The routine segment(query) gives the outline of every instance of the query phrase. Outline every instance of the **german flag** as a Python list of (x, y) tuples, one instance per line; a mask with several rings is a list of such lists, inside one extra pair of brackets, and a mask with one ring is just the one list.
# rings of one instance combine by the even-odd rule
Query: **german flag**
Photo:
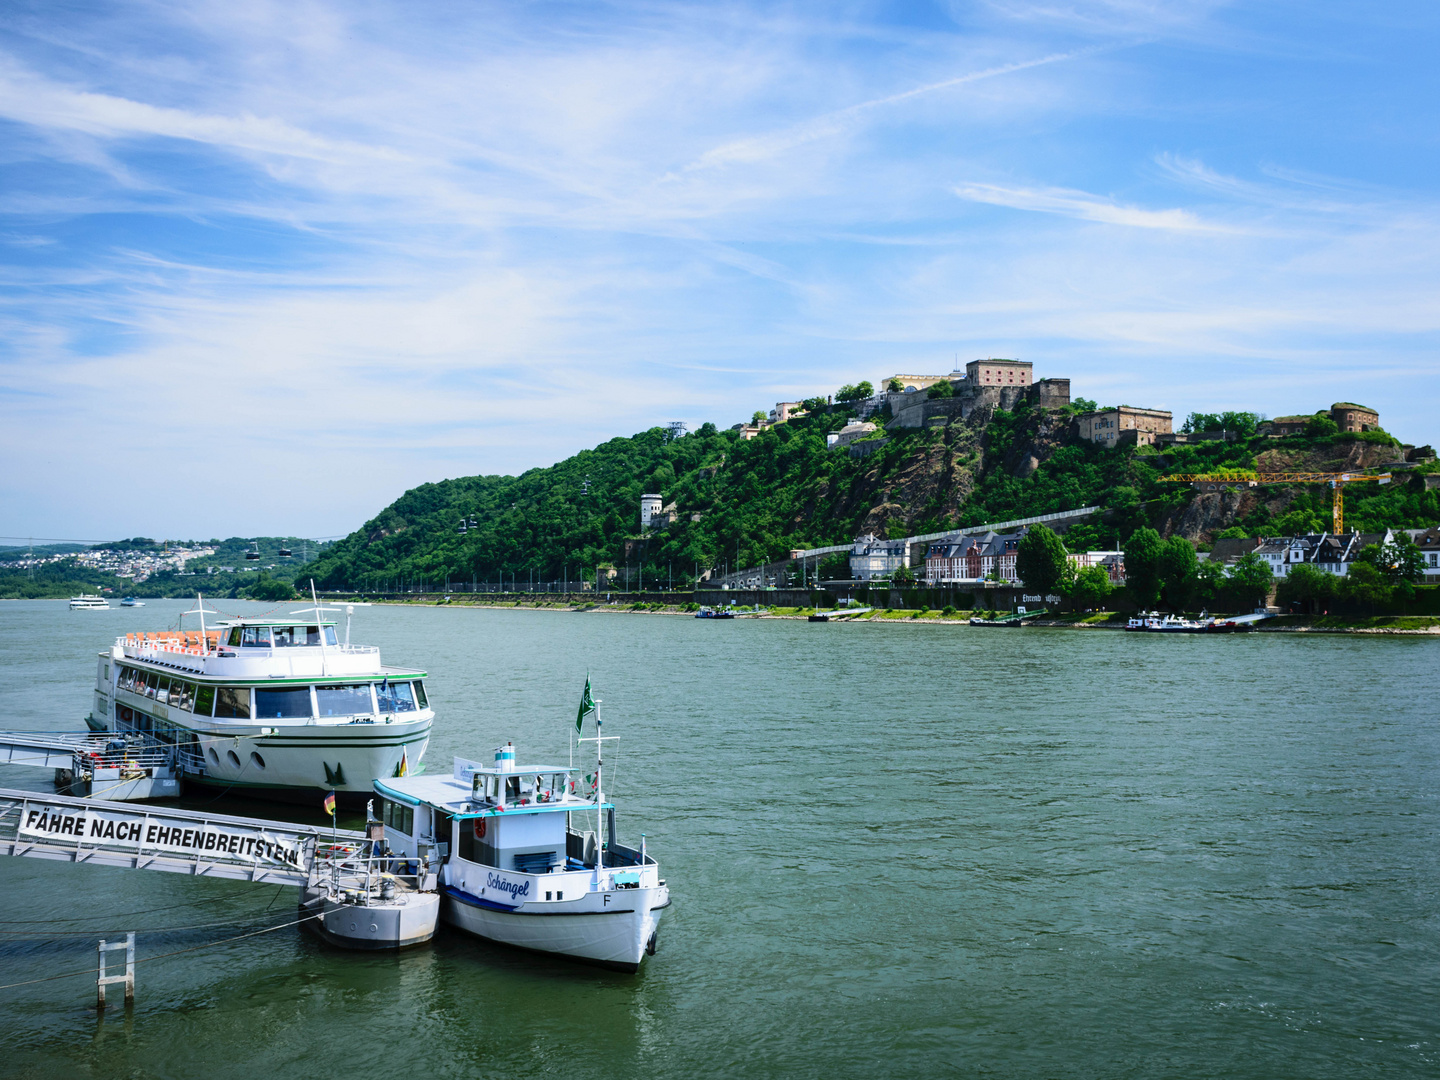
[(335, 794), (332, 790), (325, 798), (323, 802), (325, 810), (330, 816), (334, 817), (336, 802)]

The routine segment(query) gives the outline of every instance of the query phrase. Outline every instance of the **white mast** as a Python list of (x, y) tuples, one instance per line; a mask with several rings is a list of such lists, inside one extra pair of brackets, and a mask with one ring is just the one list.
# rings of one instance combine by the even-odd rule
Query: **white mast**
[[(322, 676), (327, 674), (327, 655), (325, 649), (325, 638), (322, 615), (314, 583), (313, 576), (310, 580), (313, 603), (316, 611), (318, 638), (321, 652), (322, 666)], [(333, 824), (333, 813), (332, 815), (332, 826)]]

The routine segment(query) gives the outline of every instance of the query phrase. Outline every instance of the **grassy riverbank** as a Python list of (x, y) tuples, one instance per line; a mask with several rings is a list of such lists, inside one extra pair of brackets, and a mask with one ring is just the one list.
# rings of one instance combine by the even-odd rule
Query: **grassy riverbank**
[[(482, 596), (453, 596), (446, 598), (418, 595), (412, 600), (377, 600), (373, 603), (421, 606), (480, 607), (499, 609), (547, 610), (579, 613), (658, 614), (693, 617), (700, 605), (694, 602), (626, 601), (620, 598), (579, 602), (562, 599), (488, 599)], [(1288, 632), (1423, 634), (1440, 634), (1440, 616), (1392, 616), (1348, 617), (1281, 615), (1261, 623), (1256, 629), (1261, 633)], [(817, 613), (828, 615), (831, 621), (875, 623), (919, 623), (967, 625), (971, 616), (987, 614), (979, 610), (875, 609), (852, 614), (845, 609), (776, 606), (762, 609), (734, 608), (737, 618), (804, 619)], [(1128, 617), (1122, 612), (1104, 611), (1083, 613), (1059, 613), (1032, 620), (1026, 625), (1053, 628), (1094, 629), (1123, 629)]]

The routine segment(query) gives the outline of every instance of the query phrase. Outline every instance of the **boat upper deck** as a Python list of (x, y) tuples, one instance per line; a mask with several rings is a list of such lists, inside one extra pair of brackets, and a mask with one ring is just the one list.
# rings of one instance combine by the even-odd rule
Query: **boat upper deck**
[[(510, 768), (491, 768), (457, 757), (452, 776), (426, 775), (376, 779), (373, 788), (383, 797), (413, 805), (427, 805), (459, 819), (594, 810), (597, 804), (582, 792), (583, 782), (575, 779), (576, 768), (551, 765), (523, 765)], [(608, 801), (601, 809), (614, 809)]]
[(204, 677), (237, 680), (265, 680), (279, 678), (321, 678), (367, 676), (421, 676), (426, 673), (414, 669), (382, 668), (379, 648), (338, 642), (334, 623), (291, 619), (244, 619), (222, 622), (216, 629), (165, 631), (127, 634), (117, 639), (111, 651), (112, 659), (146, 662)]

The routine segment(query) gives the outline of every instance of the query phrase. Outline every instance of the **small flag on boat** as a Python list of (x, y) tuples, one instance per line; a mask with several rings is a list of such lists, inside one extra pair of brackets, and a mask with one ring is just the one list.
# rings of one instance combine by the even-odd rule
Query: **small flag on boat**
[(588, 672), (577, 716), (576, 726), (577, 734), (583, 730), (583, 722), (586, 715), (596, 711), (596, 706), (592, 697), (590, 678)]
[(336, 799), (335, 794), (332, 790), (324, 799), (323, 804), (326, 812), (333, 817), (335, 813)]
[(406, 752), (402, 747), (402, 757), (396, 768), (395, 777), (404, 777), (408, 775), (408, 765)]

